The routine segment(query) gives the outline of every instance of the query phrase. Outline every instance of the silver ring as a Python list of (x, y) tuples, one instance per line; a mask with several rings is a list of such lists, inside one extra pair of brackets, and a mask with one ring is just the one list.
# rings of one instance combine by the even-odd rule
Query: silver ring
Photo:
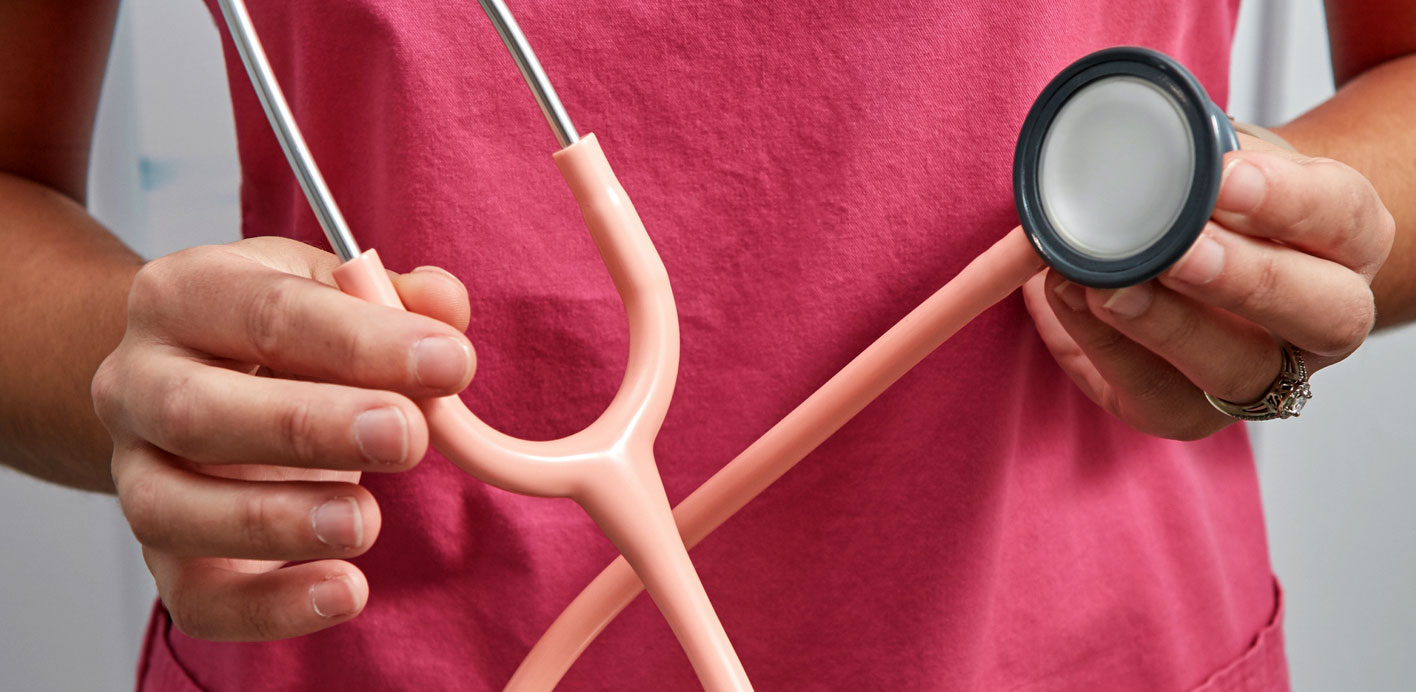
[(1205, 393), (1207, 400), (1218, 410), (1235, 419), (1253, 421), (1260, 421), (1298, 417), (1306, 404), (1313, 398), (1305, 364), (1300, 351), (1285, 342), (1282, 346), (1282, 368), (1277, 378), (1262, 397), (1250, 404), (1240, 404), (1221, 399)]

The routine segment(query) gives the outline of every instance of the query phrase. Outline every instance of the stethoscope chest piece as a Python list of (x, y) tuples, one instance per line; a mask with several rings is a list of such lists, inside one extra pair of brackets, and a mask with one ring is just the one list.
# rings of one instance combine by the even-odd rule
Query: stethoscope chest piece
[(1045, 87), (1026, 117), (1016, 148), (1013, 175), (1015, 201), (1022, 225), (1032, 245), (1053, 269), (1075, 282), (1104, 289), (1130, 285), (1158, 276), (1188, 250), (1212, 214), (1220, 182), (1223, 153), (1239, 148), (1230, 121), (1210, 99), (1193, 75), (1171, 58), (1146, 48), (1120, 47), (1092, 53), (1067, 67)]

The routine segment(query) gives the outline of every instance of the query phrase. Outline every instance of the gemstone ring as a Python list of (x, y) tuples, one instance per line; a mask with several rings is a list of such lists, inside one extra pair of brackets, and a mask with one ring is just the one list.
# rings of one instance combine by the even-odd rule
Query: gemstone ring
[(1286, 342), (1282, 347), (1282, 370), (1265, 394), (1252, 403), (1241, 404), (1221, 399), (1205, 393), (1207, 400), (1219, 411), (1239, 420), (1260, 421), (1298, 417), (1306, 404), (1311, 400), (1312, 394), (1305, 363), (1299, 350)]

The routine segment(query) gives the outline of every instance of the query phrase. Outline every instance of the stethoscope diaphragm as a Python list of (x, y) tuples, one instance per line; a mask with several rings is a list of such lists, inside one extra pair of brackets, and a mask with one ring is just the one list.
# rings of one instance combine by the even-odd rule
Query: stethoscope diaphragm
[(1020, 220), (1032, 245), (1051, 267), (1070, 280), (1093, 287), (1111, 288), (1135, 284), (1159, 275), (1187, 251), (1212, 214), (1219, 187), (1223, 153), (1239, 148), (1234, 130), (1225, 114), (1212, 102), (1194, 76), (1169, 56), (1142, 47), (1117, 47), (1089, 54), (1066, 68), (1048, 84), (1029, 111), (1019, 136), (1014, 163), (1014, 195)]

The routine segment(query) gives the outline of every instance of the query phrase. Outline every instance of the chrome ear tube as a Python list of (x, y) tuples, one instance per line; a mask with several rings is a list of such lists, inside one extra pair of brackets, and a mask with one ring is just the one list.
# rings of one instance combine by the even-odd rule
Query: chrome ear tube
[(294, 174), (334, 253), (343, 261), (347, 262), (359, 256), (360, 250), (307, 145), (275, 77), (243, 0), (217, 0), (232, 39), (245, 67), (247, 74)]
[(566, 111), (515, 19), (502, 0), (478, 0), (481, 6), (501, 38), (553, 132), (561, 149), (579, 142), (579, 136)]

